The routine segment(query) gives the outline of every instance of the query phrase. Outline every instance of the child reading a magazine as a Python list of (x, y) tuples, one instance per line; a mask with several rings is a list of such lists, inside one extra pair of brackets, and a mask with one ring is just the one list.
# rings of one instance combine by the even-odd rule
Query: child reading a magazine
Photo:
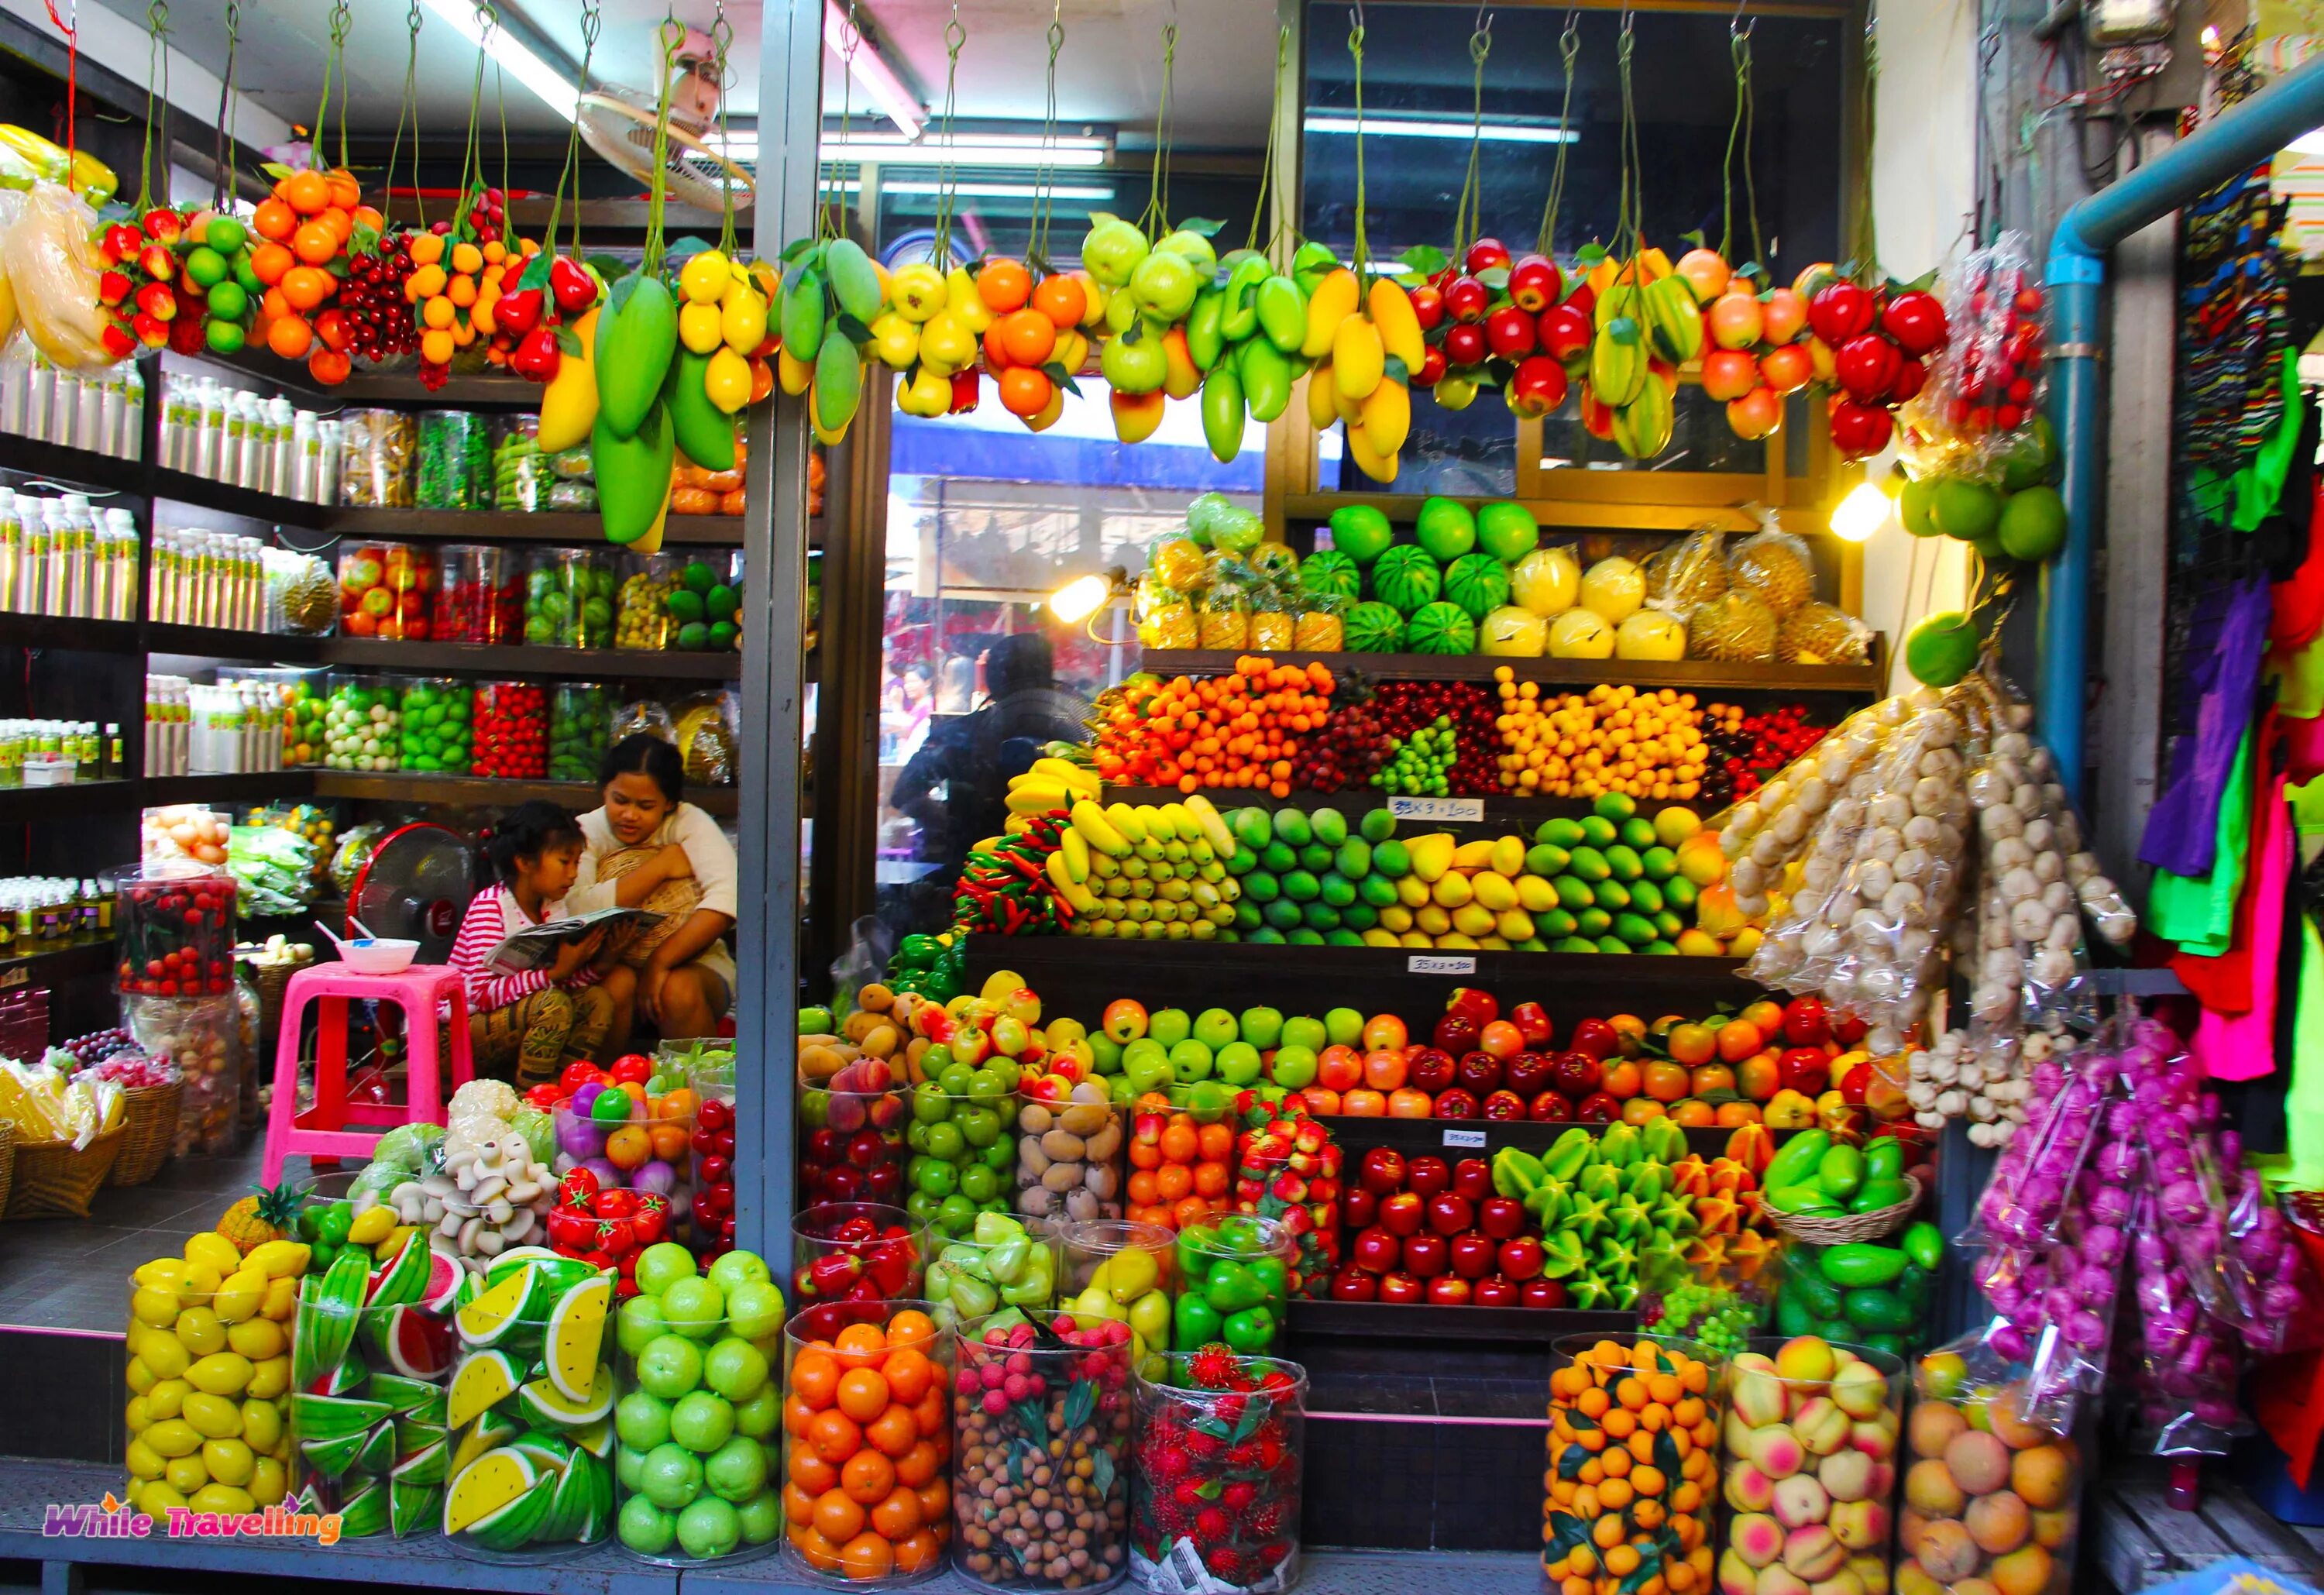
[(590, 1060), (600, 1047), (626, 1041), (636, 988), (636, 973), (620, 961), (626, 928), (610, 935), (604, 926), (561, 943), (547, 966), (510, 973), (493, 961), (506, 938), (550, 918), (574, 883), (586, 840), (572, 815), (547, 801), (530, 801), (505, 813), (483, 844), (484, 862), (496, 882), (475, 897), (466, 911), (448, 962), (466, 981), (474, 1062), (479, 1074), (506, 1078), (512, 1065), (518, 1091), (554, 1079), (570, 1062)]

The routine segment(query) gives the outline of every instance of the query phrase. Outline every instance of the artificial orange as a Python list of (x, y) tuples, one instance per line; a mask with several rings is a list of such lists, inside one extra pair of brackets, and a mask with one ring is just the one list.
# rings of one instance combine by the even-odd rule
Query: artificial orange
[(337, 385), (346, 381), (351, 372), (351, 359), (345, 352), (326, 347), (317, 347), (310, 354), (309, 360), (309, 373), (318, 382), (326, 385)]
[(925, 1351), (936, 1338), (936, 1327), (929, 1315), (915, 1309), (908, 1309), (895, 1314), (887, 1328), (887, 1345), (890, 1351), (908, 1347)]
[(890, 1406), (890, 1391), (885, 1378), (873, 1368), (853, 1369), (841, 1376), (836, 1391), (836, 1405), (839, 1410), (859, 1423), (869, 1423), (881, 1415)]
[(294, 233), (298, 225), (297, 214), (288, 204), (278, 198), (268, 198), (258, 205), (253, 213), (252, 230), (263, 239), (278, 243), (287, 241)]
[(1011, 364), (1038, 368), (1047, 361), (1055, 351), (1056, 341), (1056, 324), (1038, 309), (1027, 309), (1013, 311), (999, 318), (994, 328)]
[(907, 1536), (921, 1526), (922, 1515), (918, 1496), (909, 1488), (898, 1486), (872, 1510), (871, 1520), (873, 1530), (891, 1542)]
[(1087, 309), (1088, 299), (1083, 284), (1072, 275), (1059, 274), (1047, 277), (1033, 288), (1030, 300), (1032, 309), (1040, 313), (1060, 330), (1077, 326)]
[(894, 1477), (901, 1483), (917, 1488), (935, 1478), (944, 1460), (940, 1452), (932, 1441), (921, 1440), (894, 1463)]
[(896, 1464), (877, 1450), (866, 1447), (849, 1459), (839, 1472), (839, 1486), (850, 1498), (867, 1507), (884, 1499), (896, 1486), (899, 1473)]
[(251, 261), (253, 272), (263, 284), (272, 285), (278, 283), (297, 263), (295, 256), (290, 249), (276, 242), (262, 242), (253, 248)]
[(309, 168), (291, 172), (278, 183), (275, 195), (300, 216), (313, 216), (322, 211), (331, 203), (330, 185), (323, 173)]
[(979, 272), (976, 281), (979, 295), (987, 307), (998, 314), (1014, 311), (1026, 304), (1032, 291), (1030, 274), (1022, 263), (1002, 256), (988, 262)]
[(902, 1573), (916, 1573), (934, 1567), (942, 1554), (942, 1541), (931, 1528), (922, 1527), (894, 1546), (894, 1571)]
[(891, 1352), (881, 1366), (881, 1373), (895, 1400), (915, 1405), (924, 1397), (935, 1378), (936, 1369), (927, 1357), (916, 1348), (907, 1347)]
[(816, 1498), (813, 1509), (813, 1526), (826, 1538), (843, 1544), (862, 1531), (865, 1519), (865, 1508), (841, 1490), (833, 1489)]
[(812, 1524), (816, 1497), (796, 1483), (787, 1480), (782, 1488), (782, 1499), (787, 1519), (795, 1526)]
[(334, 168), (323, 173), (331, 206), (346, 210), (353, 210), (358, 206), (361, 197), (360, 182), (346, 168)]
[(832, 1405), (842, 1369), (832, 1355), (827, 1352), (810, 1350), (801, 1353), (793, 1363), (789, 1391), (811, 1410), (821, 1410)]
[[(812, 1498), (843, 1481), (844, 1474), (805, 1446), (791, 1446), (788, 1450), (786, 1471), (788, 1480), (798, 1486)], [(800, 1427), (802, 1434), (805, 1426), (803, 1419)]]
[(312, 343), (312, 329), (306, 321), (294, 315), (274, 319), (268, 324), (267, 343), (271, 351), (283, 359), (300, 359), (307, 354)]
[(833, 1355), (842, 1369), (872, 1369), (881, 1360), (889, 1348), (886, 1337), (877, 1324), (855, 1323), (844, 1326), (835, 1339)]
[(860, 1448), (863, 1442), (863, 1432), (853, 1420), (835, 1408), (816, 1413), (807, 1424), (804, 1438), (820, 1458), (834, 1464), (842, 1463)]
[(865, 1441), (891, 1460), (908, 1455), (921, 1435), (912, 1409), (899, 1403), (889, 1406), (867, 1425), (863, 1433)]
[(893, 1547), (885, 1540), (867, 1531), (857, 1535), (842, 1545), (839, 1552), (839, 1567), (844, 1577), (859, 1581), (883, 1578), (893, 1571), (895, 1557)]

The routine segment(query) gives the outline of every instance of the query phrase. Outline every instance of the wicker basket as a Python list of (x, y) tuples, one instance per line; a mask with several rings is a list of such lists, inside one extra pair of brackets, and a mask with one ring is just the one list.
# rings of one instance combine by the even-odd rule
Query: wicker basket
[(15, 1150), (13, 1181), (4, 1217), (14, 1220), (52, 1214), (88, 1218), (93, 1198), (103, 1185), (121, 1149), (125, 1131), (117, 1127), (77, 1151), (69, 1141), (20, 1142)]
[(113, 1186), (134, 1186), (152, 1181), (171, 1154), (182, 1093), (182, 1081), (173, 1081), (162, 1085), (136, 1087), (124, 1091), (124, 1113), (120, 1150), (106, 1183)]
[(0, 1118), (0, 1213), (5, 1213), (13, 1177), (15, 1143), (15, 1128), (13, 1120)]
[(1826, 1245), (1876, 1241), (1904, 1228), (1922, 1199), (1924, 1189), (1918, 1176), (1908, 1173), (1903, 1177), (1911, 1194), (1903, 1201), (1880, 1209), (1839, 1216), (1805, 1216), (1788, 1214), (1771, 1207), (1766, 1210), (1783, 1232), (1809, 1244)]

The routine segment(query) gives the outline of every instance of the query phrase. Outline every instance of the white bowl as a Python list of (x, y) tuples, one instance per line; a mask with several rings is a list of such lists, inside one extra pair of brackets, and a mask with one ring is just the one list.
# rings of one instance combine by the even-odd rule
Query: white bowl
[(380, 938), (355, 938), (340, 943), (341, 960), (357, 973), (383, 975), (402, 973), (414, 962), (420, 945), (416, 940)]

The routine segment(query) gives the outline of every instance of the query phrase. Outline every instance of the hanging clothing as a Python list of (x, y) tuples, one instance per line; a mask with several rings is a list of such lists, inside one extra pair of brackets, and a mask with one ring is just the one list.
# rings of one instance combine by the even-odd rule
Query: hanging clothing
[(2244, 967), (2247, 1008), (2234, 1015), (2206, 1006), (2191, 1043), (2191, 1052), (2208, 1078), (2228, 1081), (2254, 1080), (2273, 1073), (2279, 956), (2295, 852), (2289, 810), (2282, 799), (2282, 777), (2276, 773), (2259, 783), (2270, 796), (2256, 821), (2256, 865), (2248, 894), (2247, 934), (2238, 936), (2234, 952)]
[(2142, 861), (2179, 876), (2198, 880), (2211, 875), (2219, 830), (2222, 793), (2229, 774), (2228, 753), (2248, 737), (2259, 664), (2271, 608), (2270, 585), (2260, 576), (2206, 594), (2198, 605), (2187, 656), (2199, 699), (2194, 732), (2176, 740), (2170, 783), (2150, 813), (2138, 854)]
[[(2242, 875), (2225, 948), (2213, 954), (2183, 947), (2173, 956), (2172, 967), (2209, 1013), (2234, 1015), (2248, 1012), (2254, 1005), (2254, 917), (2263, 896), (2258, 874), (2237, 849), (2235, 862)], [(2284, 807), (2279, 761), (2282, 724), (2271, 711), (2262, 718), (2252, 744), (2252, 806), (2247, 835), (2260, 839), (2267, 836), (2270, 810)], [(2282, 898), (2282, 881), (2278, 882), (2277, 898)]]
[(2252, 779), (2252, 737), (2246, 730), (2230, 762), (2225, 790), (2217, 810), (2211, 851), (2212, 867), (2197, 876), (2186, 876), (2158, 867), (2149, 889), (2148, 924), (2154, 934), (2191, 952), (2213, 956), (2225, 952), (2231, 944), (2235, 907), (2240, 893), (2245, 860), (2244, 843), (2248, 834)]

